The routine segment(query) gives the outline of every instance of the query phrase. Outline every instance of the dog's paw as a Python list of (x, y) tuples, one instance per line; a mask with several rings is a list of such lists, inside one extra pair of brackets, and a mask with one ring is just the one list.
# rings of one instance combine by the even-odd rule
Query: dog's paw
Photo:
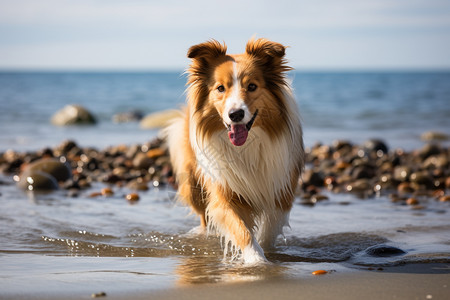
[(183, 236), (188, 237), (193, 237), (201, 235), (205, 235), (207, 232), (206, 228), (200, 225), (200, 226), (195, 227), (188, 231), (187, 233), (183, 234)]
[(253, 240), (252, 243), (242, 250), (242, 259), (245, 265), (253, 265), (265, 263), (269, 263), (265, 256), (263, 250), (260, 245), (255, 241), (257, 240)]

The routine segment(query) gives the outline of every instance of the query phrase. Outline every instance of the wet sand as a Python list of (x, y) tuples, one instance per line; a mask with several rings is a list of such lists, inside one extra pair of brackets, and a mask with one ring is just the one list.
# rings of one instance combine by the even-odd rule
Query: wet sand
[(226, 299), (367, 299), (450, 299), (450, 265), (442, 264), (420, 264), (389, 268), (382, 271), (358, 271), (341, 274), (335, 273), (317, 276), (311, 275), (311, 277), (298, 280), (268, 281), (263, 281), (251, 283), (201, 286), (183, 288), (157, 293), (137, 295), (128, 298), (129, 295), (111, 295), (108, 299), (206, 299), (214, 298), (215, 300)]
[[(276, 279), (241, 283), (191, 285), (163, 290), (153, 290), (134, 292), (108, 292), (108, 286), (102, 291), (96, 291), (92, 294), (82, 291), (74, 291), (54, 290), (47, 293), (27, 293), (5, 296), (0, 294), (0, 299), (116, 299), (131, 299), (135, 300), (160, 299), (212, 299), (216, 300), (227, 299), (367, 299), (450, 299), (450, 264), (411, 264), (403, 266), (383, 268), (383, 270), (361, 270), (350, 269), (346, 272), (339, 271), (319, 276), (312, 275), (298, 279)], [(94, 297), (95, 292), (99, 295)]]

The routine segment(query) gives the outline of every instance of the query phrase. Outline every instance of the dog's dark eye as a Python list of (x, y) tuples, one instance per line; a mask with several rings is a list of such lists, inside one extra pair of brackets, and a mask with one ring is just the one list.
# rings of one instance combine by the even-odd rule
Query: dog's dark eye
[(252, 83), (251, 82), (248, 86), (247, 90), (250, 92), (252, 92), (256, 90), (257, 89), (257, 85)]
[(217, 91), (221, 93), (223, 93), (225, 91), (225, 87), (222, 85), (221, 85), (217, 87)]

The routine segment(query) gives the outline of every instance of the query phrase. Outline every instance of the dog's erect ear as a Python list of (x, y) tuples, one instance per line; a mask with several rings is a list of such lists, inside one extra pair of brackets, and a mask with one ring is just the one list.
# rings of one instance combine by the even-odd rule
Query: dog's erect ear
[(246, 47), (246, 53), (251, 56), (255, 58), (261, 65), (270, 69), (270, 72), (278, 71), (279, 72), (285, 72), (291, 70), (291, 68), (285, 65), (286, 62), (284, 58), (285, 52), (286, 47), (279, 43), (273, 42), (266, 39), (261, 38), (256, 40), (254, 39), (249, 40)]
[(227, 48), (225, 44), (220, 44), (218, 41), (214, 40), (210, 40), (210, 41), (196, 45), (193, 46), (188, 50), (187, 57), (192, 59), (195, 60), (204, 60), (206, 61), (213, 58), (217, 58), (217, 57), (226, 55), (226, 52)]
[(247, 54), (254, 56), (261, 59), (282, 59), (284, 56), (286, 47), (278, 43), (273, 42), (266, 39), (261, 38), (256, 40), (252, 39), (247, 43), (246, 50)]

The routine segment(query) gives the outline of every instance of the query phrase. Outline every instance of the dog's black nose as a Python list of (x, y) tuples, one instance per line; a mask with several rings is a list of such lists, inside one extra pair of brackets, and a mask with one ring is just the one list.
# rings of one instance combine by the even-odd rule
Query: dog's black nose
[(242, 120), (244, 118), (245, 114), (244, 110), (242, 109), (237, 109), (239, 110), (231, 111), (229, 114), (229, 118), (234, 122), (238, 122)]

